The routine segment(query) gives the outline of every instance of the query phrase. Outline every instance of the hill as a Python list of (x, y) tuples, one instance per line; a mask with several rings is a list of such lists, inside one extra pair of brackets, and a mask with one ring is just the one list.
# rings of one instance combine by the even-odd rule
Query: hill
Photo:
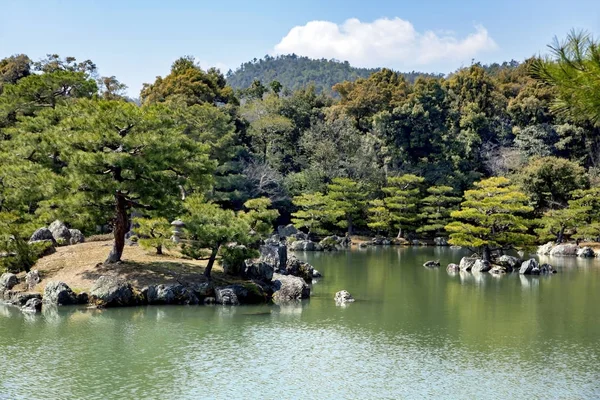
[[(348, 62), (322, 59), (317, 60), (292, 54), (273, 57), (268, 55), (261, 59), (257, 59), (244, 63), (234, 71), (229, 71), (226, 78), (229, 85), (236, 89), (248, 88), (254, 80), (258, 79), (265, 85), (275, 80), (280, 82), (284, 88), (294, 90), (310, 84), (314, 84), (318, 92), (331, 93), (331, 87), (337, 83), (345, 81), (353, 81), (359, 78), (366, 78), (381, 68), (360, 68), (351, 66)], [(435, 74), (431, 74), (413, 71), (408, 73), (402, 73), (408, 81), (413, 82), (419, 76), (442, 76)]]

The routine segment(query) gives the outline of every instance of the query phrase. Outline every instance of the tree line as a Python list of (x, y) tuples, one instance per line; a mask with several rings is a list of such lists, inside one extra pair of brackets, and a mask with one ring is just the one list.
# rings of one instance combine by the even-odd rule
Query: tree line
[[(57, 218), (89, 234), (101, 229), (113, 231), (116, 240), (108, 262), (120, 261), (133, 210), (144, 219), (162, 221), (162, 225), (144, 224), (145, 239), (164, 236), (165, 222), (188, 215), (191, 238), (216, 254), (229, 242), (258, 234), (247, 214), (258, 215), (272, 210), (268, 224), (293, 222), (313, 233), (329, 231), (393, 234), (409, 238), (453, 235), (452, 241), (492, 250), (507, 242), (526, 243), (530, 236), (554, 235), (559, 241), (570, 235), (597, 236), (600, 153), (598, 79), (600, 72), (598, 44), (587, 35), (572, 33), (564, 42), (553, 44), (551, 56), (488, 66), (474, 64), (444, 77), (419, 77), (413, 83), (398, 73), (384, 68), (364, 78), (338, 83), (332, 89), (338, 97), (318, 92), (312, 85), (287, 93), (280, 82), (253, 82), (244, 90), (233, 90), (218, 69), (203, 70), (190, 56), (175, 60), (169, 74), (143, 86), (138, 104), (125, 97), (126, 86), (113, 77), (100, 77), (94, 63), (56, 55), (34, 62), (22, 54), (0, 60), (0, 251), (14, 252), (35, 228)], [(496, 201), (488, 211), (476, 205)], [(503, 230), (501, 239), (489, 239), (487, 229), (497, 236)]]

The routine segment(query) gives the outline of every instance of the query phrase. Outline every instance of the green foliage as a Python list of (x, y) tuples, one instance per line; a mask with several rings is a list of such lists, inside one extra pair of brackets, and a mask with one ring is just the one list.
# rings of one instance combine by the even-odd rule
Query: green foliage
[(260, 239), (264, 239), (270, 235), (273, 231), (273, 225), (275, 220), (279, 217), (279, 213), (277, 210), (271, 209), (272, 203), (270, 199), (262, 197), (262, 198), (250, 199), (243, 204), (247, 211), (241, 215), (246, 218), (251, 229)]
[(581, 239), (590, 239), (600, 241), (600, 187), (594, 187), (586, 190), (577, 190), (572, 193), (572, 200), (569, 201), (569, 209), (570, 209), (581, 214), (580, 222), (577, 227), (575, 237)]
[(584, 169), (576, 163), (564, 159), (550, 156), (552, 157), (537, 158), (532, 160), (516, 174), (515, 179), (519, 184), (522, 191), (530, 197), (536, 210), (544, 210), (550, 208), (561, 208), (566, 206), (572, 191), (585, 188), (590, 184)]
[(490, 251), (523, 246), (533, 243), (534, 237), (527, 233), (531, 222), (526, 216), (534, 210), (527, 205), (528, 199), (526, 195), (518, 190), (506, 177), (494, 177), (475, 183), (475, 189), (465, 191), (460, 210), (451, 212), (451, 217), (456, 220), (445, 226), (450, 235), (449, 244), (474, 248), (480, 248), (482, 255), (489, 261)]
[(258, 250), (241, 245), (233, 245), (229, 246), (223, 246), (220, 252), (221, 258), (220, 263), (225, 267), (227, 272), (232, 275), (238, 275), (241, 271), (245, 260), (250, 259), (257, 258), (259, 254)]
[(416, 231), (432, 235), (438, 235), (444, 232), (444, 228), (450, 221), (450, 213), (455, 210), (457, 205), (462, 199), (452, 196), (454, 189), (448, 186), (432, 186), (427, 189), (427, 196), (422, 199), (421, 216), (423, 223)]
[(570, 207), (554, 210), (548, 210), (539, 221), (540, 228), (535, 231), (538, 235), (541, 241), (554, 240), (558, 243), (563, 242), (564, 234), (575, 229), (585, 220), (585, 214), (591, 209), (588, 207), (578, 207), (576, 208)]
[(385, 194), (384, 202), (385, 206), (389, 211), (395, 226), (398, 230), (398, 237), (402, 237), (403, 233), (414, 232), (417, 228), (417, 224), (420, 219), (418, 207), (421, 197), (421, 187), (425, 178), (410, 174), (406, 174), (396, 177), (391, 177), (387, 179), (387, 186), (382, 189)]
[(341, 210), (335, 209), (332, 205), (332, 200), (321, 193), (317, 192), (316, 193), (306, 194), (294, 197), (293, 203), (299, 210), (292, 214), (292, 223), (298, 228), (303, 228), (307, 229), (309, 234), (313, 233), (322, 234), (330, 233), (327, 226), (336, 225), (345, 213)]
[(353, 226), (360, 222), (365, 207), (367, 194), (365, 186), (361, 183), (348, 178), (335, 178), (332, 183), (328, 185), (328, 190), (327, 197), (331, 200), (328, 204), (332, 215), (342, 214), (342, 219), (336, 224), (341, 227), (346, 227), (349, 235), (353, 235)]
[(138, 241), (141, 246), (146, 249), (156, 249), (156, 253), (160, 255), (163, 249), (170, 249), (174, 247), (174, 244), (171, 238), (172, 234), (172, 226), (166, 218), (137, 218), (133, 220), (137, 226), (135, 229), (139, 237)]
[(368, 215), (368, 221), (367, 226), (374, 231), (379, 234), (387, 234), (391, 231), (392, 227), (393, 219), (392, 215), (389, 209), (385, 206), (385, 202), (381, 199), (377, 199), (369, 202)]

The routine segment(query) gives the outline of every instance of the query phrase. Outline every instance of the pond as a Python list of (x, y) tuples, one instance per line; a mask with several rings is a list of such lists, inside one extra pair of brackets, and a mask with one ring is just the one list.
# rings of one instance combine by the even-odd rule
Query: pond
[[(391, 247), (333, 253), (302, 253), (297, 255), (315, 266), (325, 276), (314, 283), (311, 300), (284, 306), (146, 307), (98, 311), (75, 308), (46, 309), (41, 315), (25, 315), (15, 308), (0, 305), (0, 399), (69, 398), (162, 398), (185, 399), (210, 398), (318, 399), (333, 398), (434, 398), (465, 399), (552, 398), (584, 399), (600, 397), (600, 259), (549, 259), (559, 272), (552, 276), (493, 276), (489, 274), (448, 274), (443, 266), (459, 261), (464, 252), (447, 248), (423, 248)], [(333, 301), (335, 291), (346, 289), (358, 300), (342, 308)], [(428, 259), (440, 259), (443, 268), (427, 269), (421, 265)]]

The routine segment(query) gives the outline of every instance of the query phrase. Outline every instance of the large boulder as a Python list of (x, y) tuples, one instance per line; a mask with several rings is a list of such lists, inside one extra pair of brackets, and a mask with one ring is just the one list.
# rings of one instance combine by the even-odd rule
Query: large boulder
[(109, 276), (102, 276), (96, 280), (90, 291), (90, 301), (100, 307), (108, 307), (129, 306), (138, 304), (138, 297), (129, 283), (117, 277)]
[(280, 226), (277, 228), (277, 232), (279, 236), (284, 238), (287, 237), (298, 234), (299, 233), (298, 229), (291, 224), (284, 226)]
[(519, 272), (519, 273), (524, 275), (535, 274), (537, 269), (538, 274), (539, 272), (539, 266), (538, 262), (534, 259), (530, 259), (525, 261), (521, 264), (521, 266)]
[(434, 240), (434, 244), (437, 246), (448, 246), (448, 243), (447, 238), (443, 237), (435, 237)]
[(451, 264), (448, 264), (447, 268), (446, 268), (448, 272), (458, 272), (460, 269), (459, 265), (458, 265), (454, 263), (449, 263)]
[(70, 235), (69, 244), (73, 245), (76, 244), (83, 243), (85, 242), (85, 238), (83, 234), (80, 230), (76, 229), (69, 229)]
[(71, 235), (70, 231), (64, 223), (58, 220), (56, 220), (50, 224), (48, 228), (52, 234), (52, 236), (57, 243), (62, 244), (70, 244)]
[(231, 285), (223, 287), (217, 287), (215, 290), (215, 295), (216, 303), (226, 305), (255, 304), (266, 303), (268, 296), (262, 287), (256, 284), (248, 282), (248, 283)]
[(314, 267), (306, 262), (300, 260), (293, 256), (291, 256), (286, 263), (285, 274), (296, 276), (304, 279), (308, 283), (312, 282), (312, 278), (314, 277)]
[(248, 259), (244, 263), (244, 276), (249, 279), (253, 279), (258, 280), (264, 282), (270, 282), (273, 276), (275, 269), (273, 264), (264, 261)]
[(337, 305), (343, 305), (350, 302), (354, 302), (355, 300), (351, 294), (347, 291), (346, 290), (343, 290), (339, 291), (335, 294), (334, 299)]
[(41, 312), (42, 308), (42, 300), (38, 298), (31, 298), (22, 306), (21, 310), (24, 312), (37, 313)]
[(586, 247), (588, 246), (581, 248), (577, 251), (577, 255), (578, 257), (587, 258), (595, 257), (595, 253), (593, 249), (590, 247)]
[(59, 281), (51, 281), (46, 284), (44, 291), (43, 297), (43, 301), (45, 304), (60, 305), (72, 305), (79, 304), (79, 300), (77, 295), (73, 292), (69, 286), (63, 282)]
[(279, 303), (304, 299), (310, 297), (310, 289), (305, 280), (299, 277), (288, 275), (274, 274), (272, 283), (273, 295), (273, 302)]
[(501, 266), (510, 269), (506, 272), (510, 272), (514, 269), (518, 267), (522, 262), (519, 258), (513, 256), (505, 255), (501, 255), (496, 261), (497, 264)]
[(547, 243), (538, 247), (537, 252), (538, 255), (549, 255), (555, 244), (554, 242), (547, 242)]
[(196, 296), (200, 300), (211, 297), (215, 298), (215, 290), (214, 286), (212, 282), (208, 281), (208, 282), (195, 283), (190, 285), (189, 288)]
[(156, 286), (150, 286), (142, 291), (148, 304), (163, 304), (168, 305), (172, 304), (183, 305), (194, 305), (199, 303), (199, 299), (192, 290), (180, 284), (161, 284)]
[(279, 271), (285, 269), (288, 257), (287, 252), (287, 247), (283, 243), (279, 242), (272, 241), (268, 241), (266, 245), (260, 246), (260, 261), (268, 263), (272, 265), (275, 271)]
[(467, 257), (463, 257), (460, 262), (459, 267), (460, 270), (463, 271), (470, 272), (477, 258)]
[(550, 252), (550, 256), (560, 256), (558, 257), (567, 256), (577, 256), (577, 255), (579, 248), (576, 244), (560, 244), (554, 247), (553, 247), (551, 251)]
[(19, 283), (18, 279), (16, 275), (12, 273), (5, 273), (0, 276), (0, 291), (3, 291), (10, 290)]
[(350, 247), (352, 243), (350, 237), (346, 236), (342, 236), (332, 235), (333, 236), (328, 236), (319, 242), (319, 245), (326, 251), (333, 251), (342, 249)]
[(55, 244), (55, 240), (52, 233), (48, 228), (44, 227), (37, 229), (32, 235), (29, 241), (31, 243), (39, 242), (44, 241), (50, 241)]
[(321, 245), (317, 243), (315, 243), (309, 240), (296, 240), (298, 241), (293, 241), (290, 246), (290, 250), (295, 251), (322, 251), (323, 249)]
[(482, 259), (476, 259), (471, 268), (471, 272), (477, 273), (478, 272), (486, 272), (490, 271), (491, 267), (491, 263)]

